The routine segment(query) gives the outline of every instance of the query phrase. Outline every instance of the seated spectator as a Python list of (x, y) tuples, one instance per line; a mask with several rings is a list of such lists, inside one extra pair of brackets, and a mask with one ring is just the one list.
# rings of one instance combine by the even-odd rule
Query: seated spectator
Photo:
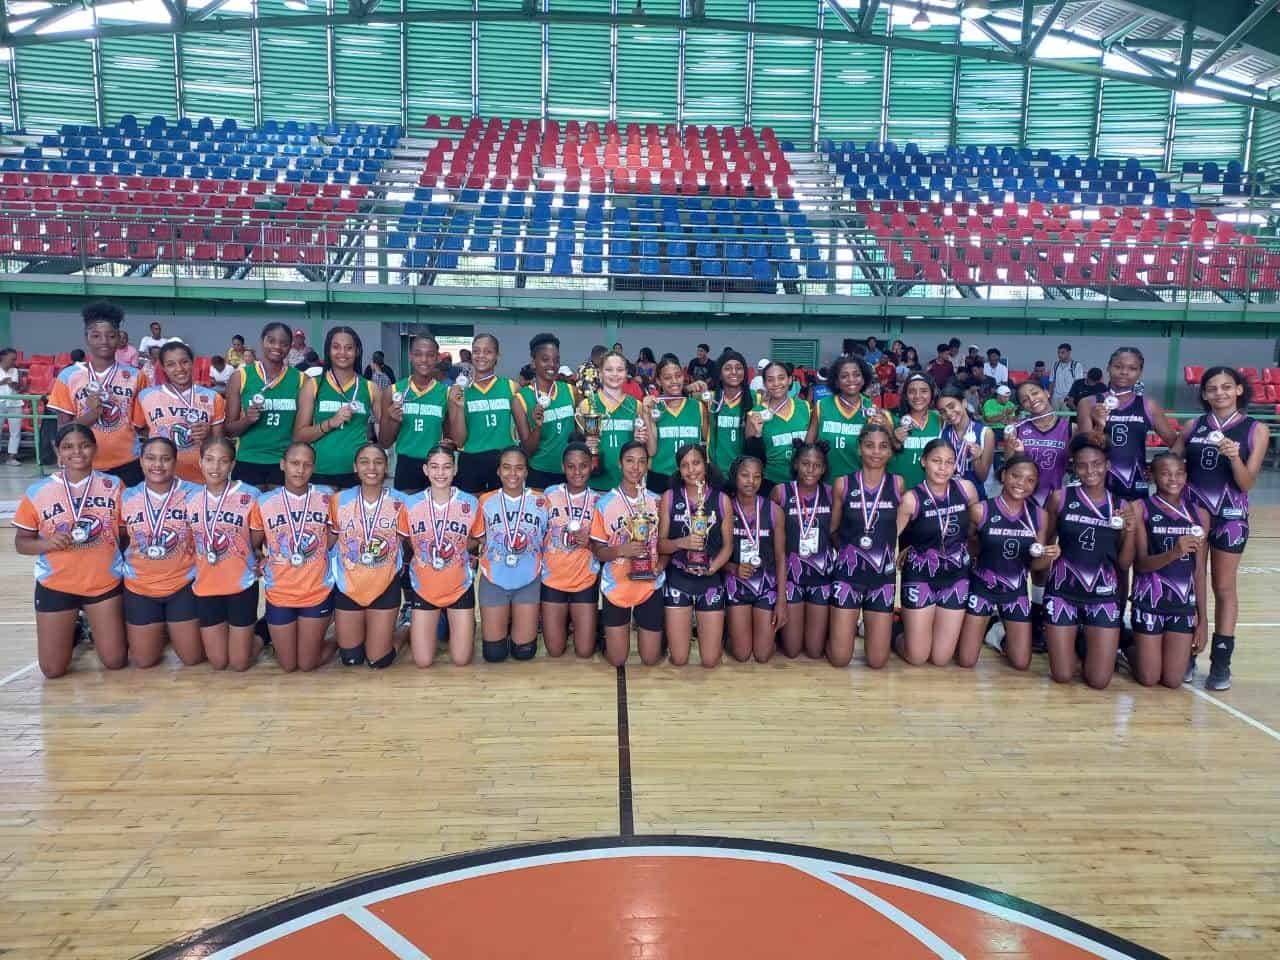
[(984, 375), (992, 379), (998, 384), (1007, 384), (1009, 380), (1009, 368), (1003, 361), (1001, 351), (996, 348), (989, 348), (987, 352), (987, 361), (983, 367)]
[(887, 353), (882, 353), (874, 368), (874, 374), (882, 389), (889, 392), (894, 392), (897, 381), (897, 365), (893, 356)]
[(996, 387), (994, 395), (985, 401), (982, 406), (982, 420), (995, 431), (998, 439), (1002, 438), (1004, 428), (1014, 422), (1017, 417), (1017, 407), (1011, 398), (1012, 392), (1008, 385), (1002, 384)]
[(916, 347), (908, 346), (901, 351), (895, 371), (897, 382), (900, 384), (904, 383), (911, 373), (923, 372)]
[(374, 383), (382, 390), (386, 390), (393, 386), (396, 380), (394, 370), (386, 363), (383, 351), (379, 350), (373, 353), (370, 362), (365, 368), (364, 377)]
[(1048, 390), (1050, 387), (1050, 376), (1044, 360), (1037, 360), (1030, 375), (1030, 379), (1037, 383), (1044, 389)]
[(137, 349), (130, 344), (128, 334), (126, 330), (122, 329), (119, 332), (119, 344), (116, 351), (115, 358), (117, 363), (133, 366), (137, 366), (139, 357), (139, 353)]
[(69, 355), (71, 364), (83, 363), (86, 358), (85, 350), (77, 348), (70, 351)]
[(976, 359), (980, 361), (981, 357), (977, 343), (968, 345), (966, 355), (964, 359), (964, 364), (967, 365)]
[(226, 385), (235, 372), (236, 368), (229, 364), (223, 356), (217, 354), (211, 358), (210, 373), (211, 386), (217, 393), (225, 395)]
[(242, 352), (242, 366), (250, 365), (256, 362), (256, 352), (251, 348), (246, 347)]
[(715, 361), (711, 358), (709, 345), (705, 343), (697, 344), (695, 357), (689, 363), (686, 369), (690, 382), (701, 381), (707, 383), (713, 390), (717, 379), (717, 367)]
[(1076, 380), (1073, 384), (1066, 398), (1066, 405), (1070, 410), (1075, 410), (1079, 401), (1085, 397), (1100, 396), (1106, 393), (1107, 389), (1103, 382), (1103, 371), (1095, 366), (1087, 371), (1085, 378)]
[(308, 348), (306, 352), (303, 360), (299, 367), (307, 377), (321, 377), (323, 371), (321, 360), (318, 354), (314, 349)]
[(824, 366), (819, 368), (810, 389), (809, 400), (815, 404), (821, 400), (832, 395), (832, 391), (828, 382), (829, 369)]
[(878, 364), (884, 355), (883, 351), (879, 348), (878, 341), (875, 336), (868, 336), (866, 339), (866, 345), (863, 357), (870, 365), (874, 366)]
[(763, 393), (764, 388), (763, 373), (764, 369), (768, 367), (771, 361), (767, 357), (759, 359), (756, 366), (756, 373), (750, 382), (749, 389), (756, 394)]
[(236, 334), (231, 339), (231, 345), (226, 354), (226, 362), (233, 367), (240, 367), (243, 363), (243, 355), (245, 347), (245, 342), (242, 335)]
[(955, 374), (955, 368), (950, 357), (950, 346), (945, 343), (939, 343), (937, 347), (937, 354), (934, 360), (929, 363), (928, 374), (939, 390), (946, 386)]
[(651, 348), (647, 347), (642, 347), (639, 352), (636, 367), (637, 375), (647, 383), (654, 380), (656, 373), (656, 360)]
[(518, 375), (519, 384), (522, 388), (530, 385), (535, 379), (535, 373), (532, 364), (526, 364), (520, 368)]

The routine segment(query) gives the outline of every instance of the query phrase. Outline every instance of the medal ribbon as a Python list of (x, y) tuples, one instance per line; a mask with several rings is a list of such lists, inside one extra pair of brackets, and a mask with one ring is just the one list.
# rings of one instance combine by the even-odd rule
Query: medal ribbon
[(1183, 520), (1189, 525), (1193, 526), (1197, 525), (1189, 511), (1182, 507), (1176, 507), (1168, 502), (1161, 495), (1157, 494), (1152, 497), (1171, 513)]
[(971, 457), (968, 448), (970, 431), (974, 433), (974, 441), (976, 444), (976, 432), (971, 422), (962, 435), (954, 426), (948, 424), (949, 441), (955, 455), (957, 463), (957, 474), (962, 474), (968, 469)]
[(285, 511), (290, 530), (292, 547), (292, 553), (300, 553), (300, 543), (305, 529), (305, 525), (309, 510), (314, 486), (309, 483), (299, 522), (295, 524), (290, 504), (292, 496), (287, 489), (283, 490)]
[(427, 497), (430, 525), (435, 551), (434, 556), (443, 557), (442, 541), (444, 524), (447, 520), (453, 502), (456, 496), (456, 489), (451, 487), (449, 500), (445, 504), (440, 519), (436, 518), (436, 503), (429, 490)]
[[(1024, 500), (1022, 512), (1017, 516), (1013, 518), (1023, 529), (1031, 535), (1033, 539), (1037, 539), (1038, 537), (1033, 518), (1031, 516), (1029, 506)], [(1003, 514), (1007, 518), (1009, 514), (1009, 507), (1002, 495), (998, 495), (996, 499), (1001, 505)]]
[(1219, 422), (1215, 414), (1211, 412), (1208, 415), (1208, 420), (1214, 429), (1225, 434), (1226, 430), (1236, 422), (1237, 418), (1241, 417), (1240, 411), (1235, 409), (1225, 422)]
[(740, 520), (748, 539), (755, 553), (759, 554), (761, 538), (761, 497), (755, 496), (754, 515), (751, 523), (749, 523), (736, 497), (733, 504), (735, 512)]
[(513, 528), (512, 514), (506, 508), (509, 498), (504, 491), (500, 492), (500, 513), (506, 541), (509, 552), (516, 552), (516, 542), (521, 532), (523, 521), (523, 513), (528, 495), (527, 486), (522, 492), (514, 515), (515, 519)]
[(209, 507), (210, 500), (207, 485), (204, 489), (203, 494), (204, 516), (204, 527), (206, 539), (206, 546), (211, 548), (217, 527), (217, 519), (221, 512), (225, 501), (235, 487), (239, 487), (239, 482), (227, 483), (212, 512)]
[(198, 413), (202, 413), (195, 402), (195, 385), (193, 384), (187, 389), (187, 396), (183, 396), (182, 392), (175, 389), (167, 382), (164, 386), (164, 390), (189, 410), (194, 410)]
[(816, 517), (820, 499), (820, 490), (815, 490), (812, 509), (809, 513), (807, 521), (805, 515), (805, 504), (798, 491), (798, 484), (795, 480), (791, 482), (793, 496), (797, 503), (800, 540), (804, 540), (807, 535), (816, 525)]
[(179, 482), (175, 479), (160, 505), (159, 509), (153, 509), (152, 502), (152, 491), (148, 488), (144, 489), (144, 500), (147, 510), (150, 535), (149, 544), (154, 545), (158, 543), (164, 531), (164, 520), (170, 503), (179, 487)]
[(69, 509), (72, 516), (73, 528), (79, 524), (83, 512), (88, 500), (94, 477), (93, 472), (90, 472), (84, 494), (77, 505), (73, 495), (72, 486), (67, 479), (65, 469), (61, 474), (61, 479), (67, 499)]
[(283, 379), (290, 368), (282, 362), (281, 371), (275, 378), (268, 382), (264, 367), (261, 361), (255, 361), (255, 369), (262, 383), (262, 390), (265, 394), (279, 384)]
[(1114, 506), (1111, 495), (1109, 491), (1105, 491), (1105, 497), (1107, 508), (1107, 513), (1105, 517), (1088, 495), (1082, 487), (1080, 493), (1081, 499), (1089, 509), (1098, 519), (1110, 522), (1111, 518), (1114, 514)]
[(935, 516), (940, 532), (940, 545), (945, 546), (950, 513), (949, 509), (951, 505), (951, 482), (947, 484), (945, 507), (947, 512), (944, 514), (942, 509), (938, 507), (937, 503), (926, 481), (922, 487), (929, 504), (935, 510)]
[(883, 476), (874, 496), (874, 501), (869, 512), (867, 508), (867, 500), (862, 471), (858, 471), (854, 478), (859, 487), (860, 499), (860, 509), (864, 522), (864, 535), (871, 535), (873, 531), (880, 507), (881, 496), (887, 480), (887, 474)]
[(119, 364), (114, 362), (112, 364), (102, 376), (98, 376), (91, 363), (86, 362), (86, 367), (90, 381), (98, 385), (100, 395), (105, 395), (109, 393), (109, 389), (113, 384), (119, 368)]
[(365, 502), (362, 491), (357, 491), (357, 498), (358, 506), (364, 538), (362, 542), (362, 547), (367, 548), (373, 537), (373, 533), (387, 495), (385, 487), (381, 493), (372, 511), (369, 511)]
[(572, 496), (566, 485), (565, 494), (569, 521), (576, 519), (585, 526), (589, 518), (590, 512), (594, 505), (592, 501), (592, 491), (588, 488), (583, 490), (581, 506), (575, 507)]

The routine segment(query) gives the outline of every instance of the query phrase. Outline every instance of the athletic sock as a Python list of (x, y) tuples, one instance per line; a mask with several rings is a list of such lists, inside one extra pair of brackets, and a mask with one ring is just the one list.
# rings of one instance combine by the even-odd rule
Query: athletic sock
[(1211, 652), (1211, 667), (1225, 667), (1229, 668), (1234, 648), (1235, 640), (1234, 635), (1224, 635), (1215, 632), (1212, 637)]

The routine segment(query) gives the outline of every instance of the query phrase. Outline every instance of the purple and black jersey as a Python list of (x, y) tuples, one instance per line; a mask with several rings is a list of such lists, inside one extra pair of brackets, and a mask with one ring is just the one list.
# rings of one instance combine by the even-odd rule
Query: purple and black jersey
[[(1120, 405), (1109, 413), (1106, 421), (1105, 432), (1107, 436), (1109, 469), (1107, 485), (1111, 492), (1128, 500), (1139, 499), (1146, 495), (1148, 487), (1146, 476), (1146, 450), (1147, 438), (1154, 422), (1146, 396), (1131, 392), (1126, 399), (1118, 397)], [(1098, 398), (1098, 404), (1104, 404), (1109, 393)]]
[[(1186, 554), (1158, 570), (1136, 574), (1131, 594), (1132, 602), (1136, 608), (1159, 614), (1186, 614), (1196, 612), (1195, 582), (1196, 555)], [(1179, 538), (1193, 534), (1193, 527), (1199, 525), (1196, 515), (1196, 505), (1185, 492), (1179, 503), (1171, 504), (1154, 495), (1138, 503), (1146, 529), (1148, 557), (1163, 554), (1173, 549)]]
[[(1216, 443), (1209, 442), (1209, 433), (1221, 428), (1210, 419), (1208, 414), (1199, 417), (1186, 441), (1186, 460), (1189, 490), (1193, 499), (1207, 510), (1210, 515), (1213, 547), (1224, 549), (1242, 548), (1248, 537), (1249, 503), (1248, 493), (1236, 484), (1230, 462), (1220, 455)], [(1256, 421), (1245, 415), (1227, 423), (1224, 436), (1240, 445), (1240, 458), (1246, 462), (1251, 453), (1253, 432)]]
[(749, 579), (741, 580), (731, 575), (726, 576), (725, 585), (730, 604), (743, 603), (768, 598), (770, 607), (776, 597), (777, 587), (774, 554), (774, 532), (773, 528), (774, 504), (757, 495), (754, 510), (745, 513), (735, 500), (730, 502), (728, 508), (732, 513), (734, 542), (731, 563), (737, 565), (742, 563), (743, 550), (751, 543), (751, 537), (758, 535), (758, 547), (759, 555), (755, 574)]
[(1025, 452), (1039, 467), (1039, 479), (1034, 497), (1039, 506), (1044, 506), (1052, 492), (1061, 486), (1066, 476), (1069, 444), (1071, 437), (1071, 422), (1063, 417), (1053, 415), (1053, 424), (1046, 430), (1041, 430), (1032, 419), (1023, 420), (1013, 426), (1014, 435), (1021, 443)]
[(948, 580), (967, 577), (969, 558), (967, 540), (969, 527), (968, 504), (963, 487), (954, 479), (949, 482), (945, 496), (935, 497), (925, 482), (915, 487), (916, 505), (914, 514), (904, 530), (904, 539), (907, 545), (903, 576), (904, 581)]
[[(676, 588), (687, 593), (699, 593), (708, 588), (720, 584), (722, 580), (721, 574), (702, 575), (689, 572), (687, 550), (677, 550), (672, 554), (667, 572), (668, 580), (673, 580)], [(725, 513), (727, 498), (717, 491), (707, 490), (703, 510), (709, 525), (704, 551), (709, 560), (714, 559), (724, 545), (721, 527)], [(692, 516), (696, 511), (696, 507), (691, 507), (685, 485), (681, 484), (671, 490), (668, 534), (673, 540), (691, 535)]]
[(1070, 483), (1060, 490), (1057, 523), (1057, 538), (1061, 553), (1050, 568), (1046, 592), (1079, 603), (1117, 602), (1117, 560), (1123, 536), (1123, 527), (1112, 527), (1113, 517), (1121, 517), (1122, 503), (1109, 494), (1099, 503), (1092, 502), (1079, 483)]
[[(806, 497), (798, 492), (798, 488), (794, 482), (784, 484), (782, 494), (788, 576), (789, 582), (798, 586), (828, 585), (829, 581), (828, 572), (832, 564), (830, 526), (832, 498), (830, 485), (819, 484), (814, 497)], [(808, 546), (813, 548), (802, 554), (802, 533), (807, 533)]]
[(1040, 525), (1041, 509), (1028, 502), (1012, 516), (1006, 511), (1007, 505), (1001, 496), (980, 504), (981, 518), (977, 528), (979, 549), (975, 561), (971, 586), (979, 589), (990, 597), (1001, 600), (1020, 594), (1025, 595), (1032, 545), (1037, 542), (1036, 532)]
[[(877, 499), (877, 487), (867, 488), (861, 484), (861, 472), (847, 477), (848, 488), (845, 494), (839, 531), (840, 547), (836, 563), (836, 573), (844, 579), (858, 583), (878, 582), (894, 575), (897, 547), (897, 510), (900, 500), (897, 490), (897, 477), (886, 473)], [(861, 542), (864, 536), (870, 536), (871, 545), (865, 548)], [(867, 527), (867, 518), (871, 518), (871, 527)]]

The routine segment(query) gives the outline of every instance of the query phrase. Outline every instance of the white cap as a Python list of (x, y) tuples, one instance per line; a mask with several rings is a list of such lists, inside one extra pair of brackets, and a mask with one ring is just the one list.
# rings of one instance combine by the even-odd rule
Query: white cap
[(1011, 389), (1007, 385), (1001, 384), (996, 388), (996, 394), (1000, 396), (1007, 396), (1011, 395)]
[(562, 365), (557, 372), (559, 376), (566, 377), (570, 377), (574, 376), (574, 372), (570, 366), (566, 365)]
[(757, 363), (756, 368), (762, 371), (770, 365), (771, 361), (769, 358), (761, 358)]

